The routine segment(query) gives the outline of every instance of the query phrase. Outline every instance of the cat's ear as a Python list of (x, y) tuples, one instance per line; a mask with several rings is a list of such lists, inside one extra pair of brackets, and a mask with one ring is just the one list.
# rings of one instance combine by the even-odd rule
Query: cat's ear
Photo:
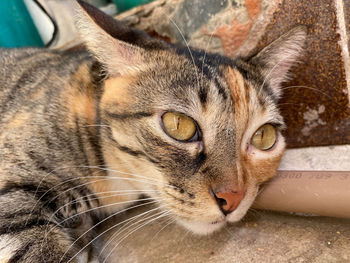
[(263, 49), (257, 54), (250, 59), (250, 63), (252, 63), (261, 69), (264, 77), (264, 81), (269, 84), (272, 89), (278, 94), (280, 93), (280, 84), (288, 79), (288, 73), (290, 69), (297, 61), (302, 52), (304, 43), (306, 38), (306, 28), (302, 26), (298, 26), (286, 33)]
[(115, 20), (101, 11), (85, 2), (78, 0), (78, 3), (80, 7), (76, 14), (77, 16), (77, 27), (85, 42), (88, 48), (92, 53), (106, 68), (109, 75), (114, 76), (132, 74), (140, 70), (144, 64), (143, 59), (143, 49), (112, 37), (115, 30), (114, 25)]

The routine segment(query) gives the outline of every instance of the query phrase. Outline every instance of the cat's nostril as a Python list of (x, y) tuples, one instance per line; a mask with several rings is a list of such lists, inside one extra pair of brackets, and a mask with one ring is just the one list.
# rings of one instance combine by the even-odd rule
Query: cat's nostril
[(227, 204), (226, 200), (222, 198), (218, 198), (216, 195), (215, 198), (217, 202), (217, 204), (218, 204), (220, 208), (227, 205)]
[(243, 199), (245, 195), (245, 191), (238, 191), (234, 192), (222, 192), (214, 193), (214, 195), (218, 205), (223, 213), (226, 215), (234, 211), (238, 206)]

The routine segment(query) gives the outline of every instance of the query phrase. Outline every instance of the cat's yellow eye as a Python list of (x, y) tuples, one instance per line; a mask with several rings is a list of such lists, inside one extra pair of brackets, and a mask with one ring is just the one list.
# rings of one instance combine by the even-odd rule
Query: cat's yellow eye
[(277, 134), (276, 127), (270, 124), (266, 124), (262, 126), (256, 131), (251, 139), (251, 144), (258, 149), (263, 150), (263, 151), (271, 149), (274, 145), (276, 141), (277, 137)]
[(166, 133), (171, 137), (177, 140), (182, 141), (188, 141), (192, 139), (196, 135), (197, 131), (197, 127), (194, 121), (189, 117), (181, 113), (173, 112), (166, 112), (162, 117), (163, 126)]

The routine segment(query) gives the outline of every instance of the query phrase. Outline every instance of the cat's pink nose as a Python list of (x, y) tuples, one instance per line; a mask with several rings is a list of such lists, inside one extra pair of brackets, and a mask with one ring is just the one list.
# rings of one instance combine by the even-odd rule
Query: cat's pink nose
[(245, 191), (241, 190), (239, 191), (230, 191), (220, 192), (214, 193), (216, 201), (222, 212), (226, 215), (234, 211), (238, 206), (243, 199), (245, 195)]

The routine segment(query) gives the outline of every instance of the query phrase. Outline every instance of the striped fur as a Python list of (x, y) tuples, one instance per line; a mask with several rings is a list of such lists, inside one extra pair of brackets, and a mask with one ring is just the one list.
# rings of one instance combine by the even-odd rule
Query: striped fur
[[(285, 125), (277, 107), (279, 85), (284, 76), (279, 75), (277, 80), (269, 75), (274, 66), (276, 55), (282, 58), (280, 74), (286, 74), (298, 54), (305, 34), (303, 29), (298, 28), (284, 36), (255, 56), (233, 60), (216, 54), (207, 54), (203, 51), (176, 46), (151, 39), (144, 33), (129, 29), (86, 4), (80, 3), (82, 7), (79, 17), (80, 28), (90, 50), (56, 51), (41, 49), (26, 49), (0, 50), (0, 183), (0, 262), (83, 262), (95, 260), (94, 240), (95, 230), (87, 231), (104, 217), (129, 205), (139, 194), (111, 196), (108, 191), (127, 190), (153, 191), (149, 195), (162, 205), (178, 222), (196, 233), (206, 234), (220, 228), (227, 222), (234, 222), (241, 219), (254, 200), (259, 185), (274, 176), (284, 149), (284, 141), (281, 133), (274, 148), (264, 153), (250, 145), (250, 138), (262, 124), (271, 123), (282, 129)], [(200, 128), (202, 140), (190, 143), (175, 141), (165, 134), (160, 123), (160, 115), (167, 111), (182, 112), (195, 120)], [(222, 187), (229, 189), (246, 188), (246, 196), (237, 209), (224, 217), (209, 190)], [(294, 58), (283, 61), (284, 53), (292, 54)]]

